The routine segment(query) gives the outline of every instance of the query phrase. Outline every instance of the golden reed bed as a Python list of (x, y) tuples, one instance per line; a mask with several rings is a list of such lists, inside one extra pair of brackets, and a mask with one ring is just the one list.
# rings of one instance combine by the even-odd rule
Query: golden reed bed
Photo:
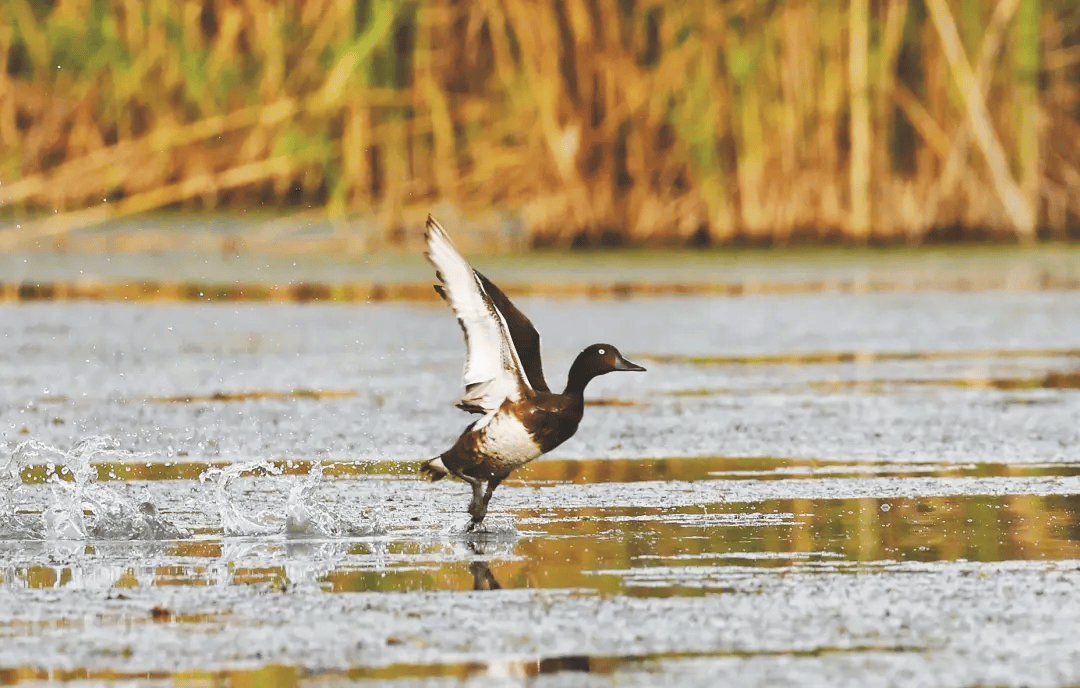
[(0, 248), (46, 244), (77, 229), (157, 209), (308, 208), (343, 225), (356, 213), (376, 214), (384, 223), (379, 242), (393, 245), (413, 220), (439, 201), (471, 212), (494, 207), (520, 214), (527, 245), (664, 245), (833, 241), (915, 243), (937, 236), (1075, 237), (1080, 231), (1080, 11), (1072, 0), (852, 0), (848, 2), (622, 2), (494, 0), (332, 2), (249, 0), (87, 0), (53, 3), (12, 0), (0, 5), (0, 209), (13, 220), (0, 230)]

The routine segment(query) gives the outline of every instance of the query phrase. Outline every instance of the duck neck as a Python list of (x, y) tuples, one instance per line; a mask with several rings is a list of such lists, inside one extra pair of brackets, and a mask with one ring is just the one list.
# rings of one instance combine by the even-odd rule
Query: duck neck
[(572, 397), (583, 400), (584, 391), (587, 385), (596, 375), (593, 371), (589, 369), (583, 357), (579, 355), (572, 365), (568, 374), (567, 383), (563, 395)]

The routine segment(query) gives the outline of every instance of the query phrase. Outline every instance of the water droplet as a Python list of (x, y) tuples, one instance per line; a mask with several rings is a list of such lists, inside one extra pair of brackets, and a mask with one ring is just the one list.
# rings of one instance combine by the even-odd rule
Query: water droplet
[(880, 510), (883, 512), (887, 512), (890, 511), (891, 507), (888, 503), (885, 503), (880, 506)]

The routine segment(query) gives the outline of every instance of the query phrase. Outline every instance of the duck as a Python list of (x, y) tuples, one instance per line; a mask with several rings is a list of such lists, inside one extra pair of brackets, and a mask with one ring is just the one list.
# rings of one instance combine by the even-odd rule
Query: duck
[(426, 256), (436, 270), (435, 292), (453, 309), (464, 335), (466, 354), (463, 376), (465, 391), (456, 404), (459, 409), (482, 416), (467, 426), (450, 449), (420, 464), (421, 473), (434, 482), (450, 475), (467, 483), (473, 491), (468, 513), (472, 518), (465, 531), (473, 531), (484, 519), (494, 490), (515, 470), (563, 444), (575, 434), (584, 413), (586, 387), (595, 377), (617, 371), (646, 371), (643, 367), (626, 359), (615, 346), (604, 343), (589, 345), (577, 355), (569, 370), (563, 392), (553, 392), (545, 380), (542, 367), (539, 334), (531, 322), (494, 283), (473, 268), (454, 245), (445, 229), (430, 214), (425, 225)]

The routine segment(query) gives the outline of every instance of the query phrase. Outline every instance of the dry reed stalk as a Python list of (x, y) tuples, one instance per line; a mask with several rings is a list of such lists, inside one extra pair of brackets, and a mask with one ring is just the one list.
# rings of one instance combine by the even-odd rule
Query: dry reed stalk
[[(124, 165), (127, 159), (165, 152), (171, 149), (190, 145), (206, 139), (221, 136), (233, 130), (255, 125), (272, 126), (291, 117), (296, 112), (296, 103), (289, 98), (264, 106), (255, 106), (224, 115), (212, 116), (189, 124), (158, 129), (139, 139), (124, 141), (105, 148), (100, 148), (64, 163), (46, 174), (37, 174), (0, 187), (0, 206), (22, 204), (40, 197), (57, 184), (77, 188), (73, 195), (100, 195), (107, 181), (99, 176), (103, 170)], [(85, 185), (79, 188), (76, 178), (85, 180)]]
[(548, 236), (544, 240), (558, 242), (561, 238), (560, 220), (574, 226), (588, 225), (588, 200), (576, 167), (581, 131), (580, 122), (571, 119), (567, 100), (570, 96), (563, 91), (557, 46), (562, 42), (554, 9), (544, 4), (528, 4), (520, 0), (506, 0), (503, 8), (507, 21), (518, 41), (521, 50), (520, 67), (533, 98), (532, 106), (536, 114), (527, 136), (541, 146), (545, 159), (536, 161), (538, 165), (549, 166), (559, 179), (561, 212), (554, 213), (541, 194), (539, 203), (525, 209), (527, 214), (532, 212), (537, 229)]
[[(948, 155), (944, 159), (944, 165), (929, 193), (923, 208), (927, 218), (939, 217), (943, 203), (952, 197), (958, 186), (962, 186), (969, 199), (969, 206), (974, 206), (974, 198), (986, 197), (986, 189), (968, 160), (970, 128), (965, 120), (961, 120), (955, 127)], [(984, 35), (979, 37), (972, 27), (967, 27), (964, 40), (980, 44), (974, 71), (974, 80), (978, 83), (980, 96), (985, 99), (989, 93), (992, 64), (999, 51), (1008, 25), (1017, 8), (1019, 0), (1004, 0), (997, 4)], [(976, 207), (992, 207), (992, 204), (981, 204)], [(969, 6), (965, 6), (970, 14), (975, 11)], [(976, 222), (985, 222), (977, 217)]]
[(856, 239), (865, 240), (870, 232), (871, 213), (870, 196), (871, 150), (870, 142), (871, 130), (868, 76), (869, 66), (869, 0), (852, 0), (850, 6), (849, 82), (851, 119), (850, 188), (851, 218), (849, 230)]
[(889, 142), (895, 126), (893, 99), (893, 91), (896, 80), (897, 66), (908, 10), (908, 0), (889, 0), (886, 7), (873, 94), (873, 139), (876, 143), (872, 155), (873, 164), (871, 193), (875, 194), (879, 200), (876, 207), (872, 207), (872, 221), (883, 236), (907, 235), (909, 239), (915, 234), (913, 225), (900, 222), (894, 210), (896, 202), (894, 192), (895, 182), (892, 172), (893, 159)]
[(1038, 208), (1041, 170), (1038, 85), (1040, 54), (1040, 0), (1022, 0), (1016, 18), (1012, 47), (1014, 83), (1016, 91), (1014, 116), (1021, 192), (1029, 208)]
[(1072, 47), (1048, 51), (1045, 56), (1043, 67), (1049, 72), (1066, 69), (1080, 65), (1080, 45)]
[(204, 194), (251, 184), (278, 176), (288, 175), (292, 171), (293, 161), (286, 157), (278, 157), (232, 168), (218, 173), (188, 178), (182, 182), (157, 188), (142, 194), (130, 196), (116, 203), (104, 204), (27, 223), (23, 227), (0, 230), (0, 248), (9, 249), (32, 242), (66, 233), (72, 229), (86, 227), (145, 212)]
[(978, 146), (986, 162), (999, 198), (1004, 206), (1019, 237), (1025, 241), (1033, 241), (1036, 220), (1033, 210), (1012, 177), (1004, 151), (993, 129), (988, 112), (969, 62), (964, 54), (952, 15), (943, 0), (925, 0), (932, 21), (941, 39), (943, 49), (954, 80), (961, 95), (969, 124)]

